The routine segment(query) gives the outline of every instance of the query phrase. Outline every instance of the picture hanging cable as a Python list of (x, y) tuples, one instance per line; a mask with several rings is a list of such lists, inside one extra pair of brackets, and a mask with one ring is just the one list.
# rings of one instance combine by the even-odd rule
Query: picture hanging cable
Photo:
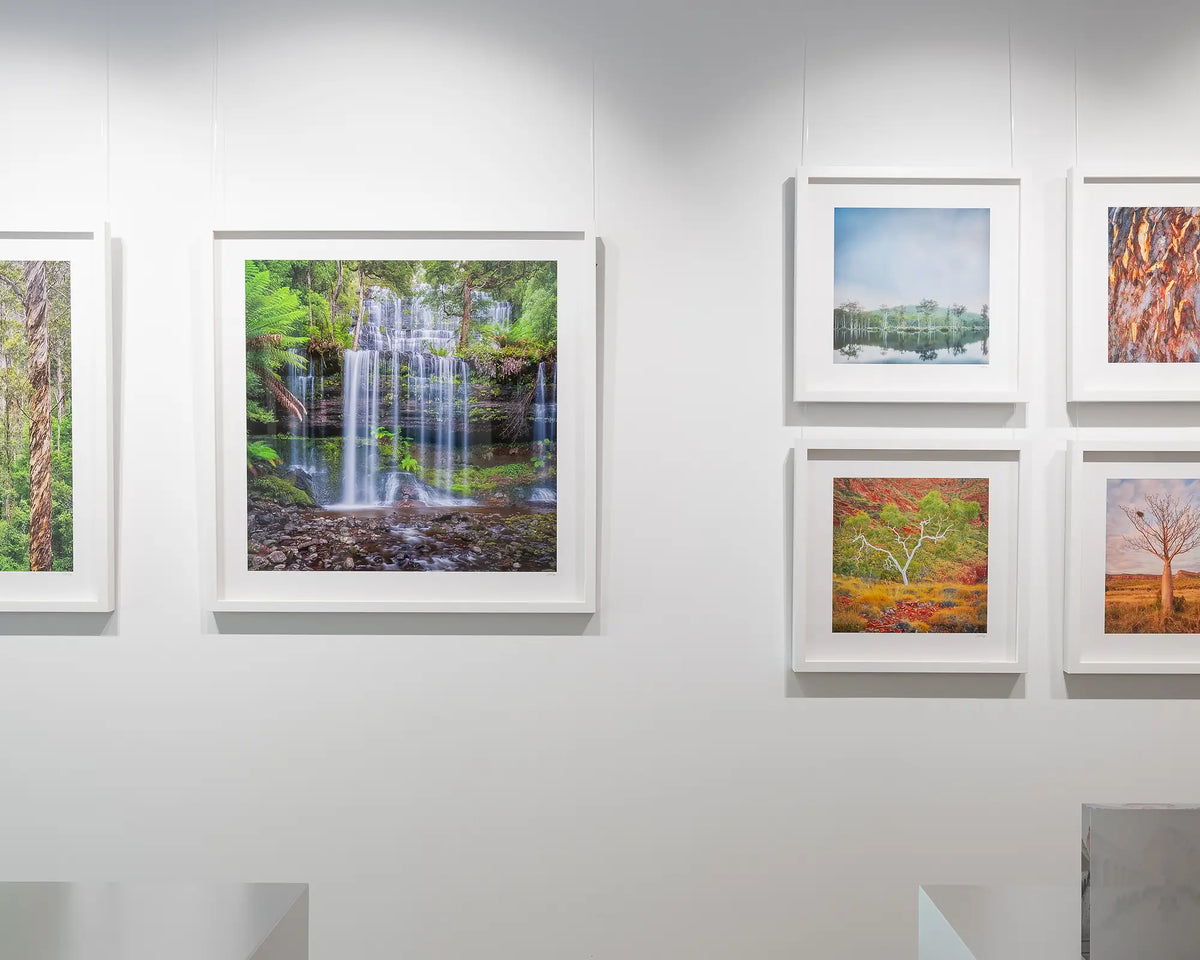
[(1010, 4), (1008, 11), (1008, 89), (1009, 111), (1010, 157), (1010, 167), (1015, 166), (1015, 118), (1013, 88), (1013, 49), (1012, 26), (1012, 12)]
[(801, 119), (802, 135), (800, 149), (800, 164), (802, 168), (805, 163), (805, 156), (808, 137), (807, 101), (808, 97), (807, 67), (808, 53), (808, 29), (806, 24), (802, 58), (802, 90)]

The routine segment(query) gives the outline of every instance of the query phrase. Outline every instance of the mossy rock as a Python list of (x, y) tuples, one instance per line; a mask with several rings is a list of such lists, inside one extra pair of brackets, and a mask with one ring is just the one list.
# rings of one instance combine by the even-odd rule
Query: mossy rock
[(289, 479), (274, 475), (264, 475), (250, 479), (248, 486), (249, 496), (270, 501), (281, 505), (308, 506), (316, 506), (313, 498)]

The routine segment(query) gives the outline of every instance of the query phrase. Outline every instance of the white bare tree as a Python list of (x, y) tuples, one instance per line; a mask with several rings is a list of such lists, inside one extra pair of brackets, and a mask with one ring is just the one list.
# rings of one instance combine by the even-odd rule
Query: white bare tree
[(908, 585), (908, 571), (916, 554), (924, 544), (945, 540), (953, 530), (954, 524), (948, 519), (927, 518), (919, 521), (917, 534), (905, 535), (898, 526), (889, 526), (896, 547), (881, 547), (868, 541), (864, 533), (860, 532), (853, 538), (852, 543), (859, 544), (860, 550), (867, 549), (883, 554), (892, 567), (898, 572), (904, 585)]
[(1172, 562), (1179, 556), (1200, 546), (1200, 509), (1189, 501), (1174, 494), (1146, 494), (1145, 509), (1139, 509), (1134, 505), (1121, 504), (1121, 509), (1134, 527), (1135, 533), (1123, 536), (1124, 542), (1133, 548), (1151, 553), (1162, 561), (1161, 599), (1163, 616), (1168, 615), (1173, 610), (1174, 598)]

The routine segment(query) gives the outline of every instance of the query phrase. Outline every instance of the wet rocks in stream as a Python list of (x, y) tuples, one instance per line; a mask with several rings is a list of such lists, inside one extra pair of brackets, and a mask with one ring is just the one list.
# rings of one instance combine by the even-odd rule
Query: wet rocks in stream
[(337, 512), (277, 504), (253, 499), (248, 502), (248, 565), (250, 570), (291, 570), (340, 571), (363, 570), (540, 572), (556, 570), (556, 516), (554, 512), (522, 512), (484, 508), (428, 510), (399, 509), (357, 512)]

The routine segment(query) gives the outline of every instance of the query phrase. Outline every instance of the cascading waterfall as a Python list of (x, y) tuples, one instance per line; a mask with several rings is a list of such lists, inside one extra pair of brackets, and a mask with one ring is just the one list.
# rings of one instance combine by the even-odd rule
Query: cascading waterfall
[(306, 415), (292, 424), (289, 429), (287, 461), (289, 467), (301, 469), (312, 476), (319, 472), (311, 440), (315, 437), (312, 422), (316, 408), (324, 396), (324, 377), (314, 374), (312, 362), (305, 359), (299, 351), (290, 349), (289, 353), (294, 360), (288, 365), (286, 377), (287, 388), (305, 409)]
[(557, 364), (552, 364), (552, 387), (547, 401), (546, 376), (546, 362), (541, 362), (538, 367), (532, 411), (534, 451), (541, 465), (538, 471), (538, 485), (531, 491), (529, 499), (535, 502), (556, 502), (556, 486), (550, 477), (549, 460), (556, 444), (557, 400)]
[[(404, 300), (383, 288), (371, 288), (365, 302), (358, 348), (343, 353), (343, 444), (340, 507), (389, 506), (402, 497), (434, 505), (464, 505), (472, 502), (451, 492), (455, 471), (468, 466), (470, 431), (470, 380), (468, 363), (453, 354), (458, 341), (454, 318), (441, 316), (425, 301), (424, 291)], [(398, 468), (406, 453), (405, 436), (410, 437), (423, 452), (432, 449), (424, 481)], [(379, 432), (382, 423), (391, 429), (391, 466), (381, 470)], [(511, 320), (511, 305), (488, 300), (481, 304), (495, 323)]]

